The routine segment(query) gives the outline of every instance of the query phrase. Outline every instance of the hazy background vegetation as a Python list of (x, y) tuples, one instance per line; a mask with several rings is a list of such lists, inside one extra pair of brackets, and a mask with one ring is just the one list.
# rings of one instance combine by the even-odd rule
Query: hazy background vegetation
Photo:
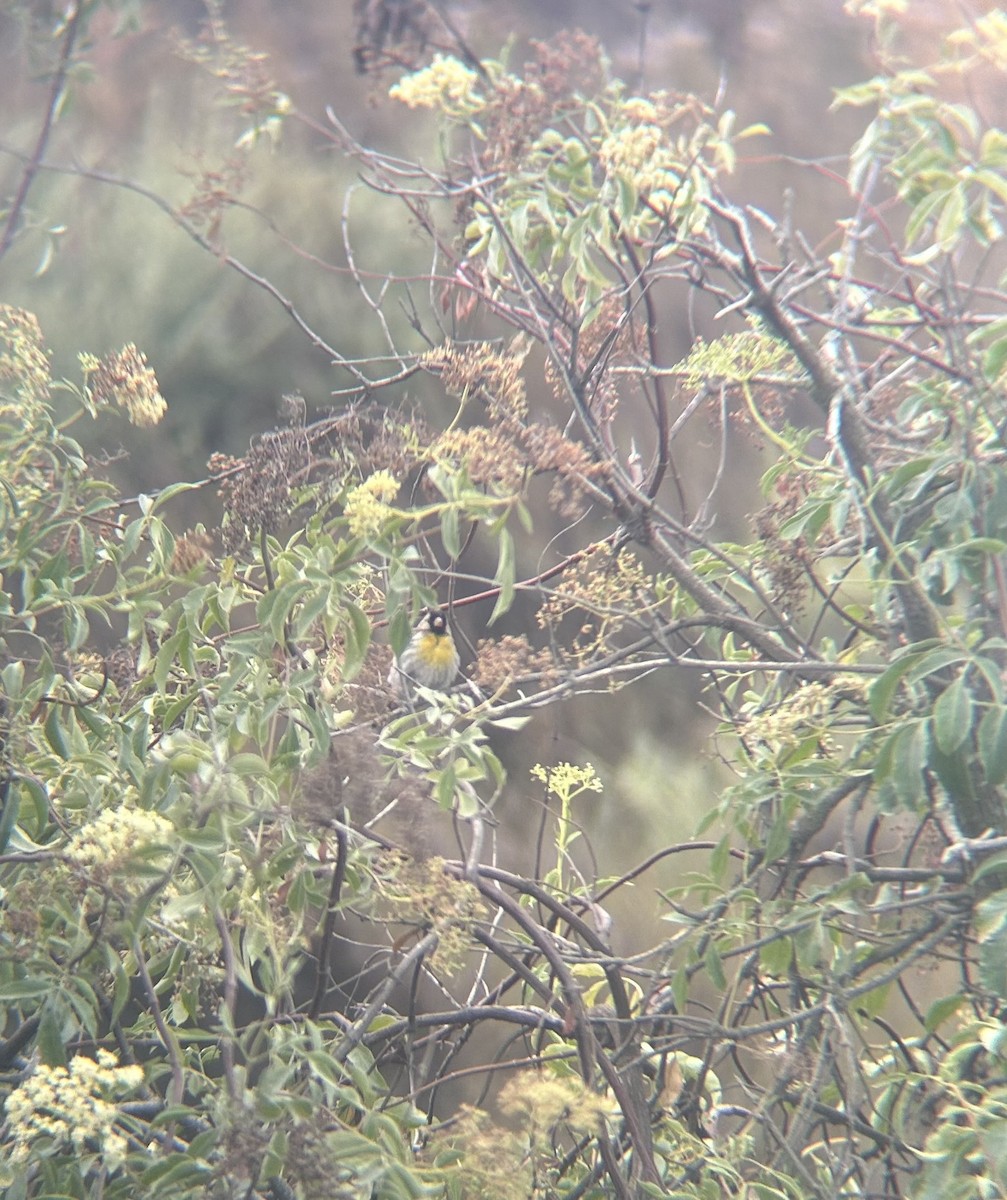
[[(282, 395), (298, 391), (312, 414), (334, 402), (331, 394), (351, 381), (310, 344), (275, 300), (198, 247), (143, 195), (75, 176), (43, 172), (30, 195), (30, 220), (36, 227), (2, 264), (3, 298), (37, 313), (54, 354), (55, 372), (73, 374), (79, 347), (101, 354), (132, 340), (147, 353), (169, 402), (169, 416), (153, 435), (125, 434), (122, 457), (108, 467), (129, 494), (204, 475), (207, 456), (216, 449), (240, 454), (252, 436), (275, 425)], [(530, 41), (576, 27), (600, 38), (616, 73), (640, 87), (692, 90), (737, 112), (739, 126), (762, 120), (774, 135), (743, 144), (735, 192), (746, 201), (780, 213), (790, 188), (796, 223), (811, 237), (829, 234), (844, 193), (845, 153), (867, 117), (858, 110), (829, 111), (833, 88), (867, 77), (874, 71), (868, 24), (845, 15), (840, 0), (551, 0), (547, 3), (473, 0), (443, 9), (478, 55), (522, 60)], [(214, 81), (178, 52), (179, 38), (194, 38), (207, 12), (202, 4), (177, 1), (143, 6), (137, 31), (125, 7), (118, 27), (104, 8), (91, 25), (93, 79), (80, 73), (46, 158), (132, 180), (178, 206), (189, 202), (199, 173), (225, 162), (248, 123), (240, 111), (213, 106)], [(512, 769), (511, 791), (498, 811), (524, 825), (527, 765), (540, 759), (590, 759), (616, 787), (619, 807), (599, 805), (593, 834), (621, 848), (616, 860), (628, 865), (652, 836), (690, 827), (709, 806), (719, 766), (691, 749), (709, 727), (696, 678), (683, 672), (672, 702), (667, 687), (640, 685), (624, 692), (617, 707), (585, 697), (539, 716), (517, 739), (504, 737), (498, 751)], [(220, 244), (251, 270), (275, 283), (329, 342), (350, 358), (382, 352), (380, 332), (347, 274), (342, 231), (344, 196), (357, 168), (303, 128), (288, 122), (279, 148), (264, 138), (251, 155), (241, 198), (250, 208), (229, 210), (220, 232)], [(236, 0), (220, 8), (235, 39), (268, 56), (267, 71), (302, 111), (323, 120), (328, 105), (359, 141), (391, 153), (436, 155), (432, 123), (376, 100), (397, 77), (359, 75), (353, 62), (354, 18), (352, 0), (303, 0), (295, 5)], [(5, 5), (0, 16), (0, 71), (5, 148), (28, 152), (37, 134), (47, 81), (25, 51), (24, 23), (31, 6)], [(349, 205), (352, 239), (359, 266), (404, 277), (430, 266), (400, 207), (360, 190)], [(731, 445), (732, 508), (717, 511), (717, 531), (747, 536), (758, 496), (759, 455), (741, 435)], [(679, 309), (666, 323), (665, 363), (683, 358), (696, 333), (724, 333), (701, 307)], [(920, 42), (935, 42), (952, 15), (946, 2), (913, 0), (912, 23)], [(717, 444), (694, 443), (680, 465), (686, 482), (704, 477)], [(522, 569), (533, 570), (554, 529), (539, 528), (522, 550)], [(400, 345), (422, 347), (406, 329), (408, 286), (385, 313), (400, 324)], [(214, 524), (218, 512), (209, 492), (189, 502), (188, 522)], [(488, 609), (465, 610), (458, 623), (470, 643), (484, 633)], [(428, 381), (408, 385), (434, 419), (441, 400)], [(0, 161), (2, 188), (13, 189), (22, 163), (7, 153)], [(528, 377), (533, 407), (552, 404), (548, 388)], [(520, 603), (493, 633), (517, 632), (523, 619)], [(422, 128), (431, 143), (414, 145)]]

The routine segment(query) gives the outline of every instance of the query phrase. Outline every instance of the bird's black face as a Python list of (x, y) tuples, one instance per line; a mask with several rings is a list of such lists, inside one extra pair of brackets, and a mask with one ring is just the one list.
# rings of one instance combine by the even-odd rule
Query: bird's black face
[(427, 626), (431, 632), (437, 635), (442, 635), (446, 633), (447, 629), (447, 621), (445, 613), (441, 610), (436, 608), (431, 608), (426, 611), (425, 618)]

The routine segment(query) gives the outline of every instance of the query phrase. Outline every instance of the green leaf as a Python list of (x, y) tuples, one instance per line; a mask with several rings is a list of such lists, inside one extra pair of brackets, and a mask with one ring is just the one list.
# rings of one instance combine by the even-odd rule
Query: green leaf
[[(152, 1194), (151, 1189), (156, 1185), (159, 1190), (156, 1194), (164, 1196), (183, 1194), (183, 1188), (198, 1186), (212, 1174), (211, 1168), (206, 1164), (193, 1159), (186, 1154), (175, 1153), (156, 1162), (144, 1172), (141, 1178), (141, 1185), (145, 1194)], [(191, 1119), (192, 1115), (191, 1111), (186, 1109), (184, 1113), (186, 1119)]]
[(250, 777), (269, 775), (269, 766), (260, 755), (249, 752), (242, 752), (234, 755), (228, 759), (228, 767), (235, 775)]
[(704, 961), (712, 983), (720, 992), (727, 989), (727, 982), (720, 954), (714, 942), (710, 940), (707, 948)]
[(298, 579), (282, 585), (268, 592), (262, 597), (257, 606), (257, 618), (264, 627), (268, 628), (277, 642), (282, 642), (285, 634), (285, 625), (298, 598), (310, 586), (306, 580)]
[(710, 874), (714, 880), (720, 880), (727, 865), (731, 848), (729, 839), (726, 835), (718, 843), (710, 855)]
[(934, 771), (956, 805), (973, 810), (975, 805), (975, 788), (969, 769), (966, 753), (961, 749), (951, 754), (945, 754), (934, 741), (929, 747), (928, 764)]
[(166, 486), (154, 495), (151, 511), (159, 506), (163, 506), (177, 495), (199, 490), (201, 485), (187, 481), (180, 481)]
[(328, 1083), (338, 1086), (345, 1082), (345, 1076), (339, 1065), (331, 1055), (319, 1050), (308, 1050), (305, 1055), (308, 1064), (317, 1075)]
[(370, 643), (371, 633), (371, 623), (365, 612), (357, 605), (347, 602), (345, 606), (345, 612), (348, 619), (344, 627), (345, 637), (344, 659), (342, 669), (343, 680), (348, 681), (355, 677), (363, 663)]
[(52, 991), (52, 981), (44, 978), (27, 977), (0, 982), (0, 1001), (15, 1001), (38, 998), (46, 995)]
[(508, 529), (502, 529), (499, 535), (498, 563), (494, 579), (501, 589), (488, 623), (492, 625), (498, 617), (508, 611), (513, 601), (516, 568), (514, 540)]
[(794, 948), (792, 939), (788, 936), (782, 936), (773, 939), (760, 947), (759, 954), (760, 961), (765, 971), (776, 977), (786, 977), (793, 960)]
[(763, 851), (767, 862), (773, 862), (782, 857), (788, 852), (791, 842), (791, 825), (785, 813), (780, 813), (774, 822), (766, 838)]
[(986, 379), (992, 383), (996, 383), (1007, 367), (1007, 335), (993, 342), (986, 351), (983, 361), (983, 371)]
[(980, 759), (988, 783), (996, 787), (1007, 779), (1007, 707), (997, 706), (987, 710), (979, 725), (978, 732), (978, 746)]
[(813, 544), (830, 517), (832, 509), (829, 502), (807, 504), (798, 512), (781, 524), (778, 536), (783, 539), (793, 539), (803, 535), (809, 544)]
[(119, 956), (110, 945), (106, 945), (106, 956), (113, 979), (111, 1021), (116, 1023), (130, 997), (130, 980)]
[(937, 644), (929, 648), (915, 660), (909, 673), (909, 680), (915, 684), (932, 675), (941, 672), (950, 666), (962, 662), (965, 657), (962, 651), (941, 644)]
[(460, 531), (459, 513), (457, 508), (450, 506), (442, 514), (440, 529), (441, 539), (447, 554), (453, 560), (457, 560), (462, 552), (462, 541)]
[(448, 811), (452, 808), (457, 787), (457, 779), (455, 770), (453, 765), (449, 765), (441, 771), (436, 781), (434, 796), (440, 808)]
[(532, 718), (531, 714), (527, 714), (494, 719), (490, 719), (486, 723), (496, 728), (508, 731), (516, 732), (521, 730), (530, 722)]
[(166, 639), (159, 648), (155, 657), (153, 676), (156, 685), (159, 692), (164, 692), (170, 672), (176, 657), (177, 651), (186, 635), (183, 631), (178, 631)]
[(75, 606), (70, 606), (65, 610), (64, 621), (64, 637), (67, 645), (67, 649), (72, 651), (79, 650), (87, 641), (90, 631), (89, 623), (82, 609)]
[(689, 973), (684, 964), (676, 970), (671, 982), (672, 993), (674, 998), (676, 1010), (680, 1012), (684, 1011), (688, 1003)]
[(927, 650), (917, 650), (906, 653), (885, 670), (868, 688), (868, 703), (871, 714), (876, 722), (881, 723), (887, 718), (891, 709), (891, 703), (899, 685), (911, 670), (926, 657)]
[(61, 719), (60, 705), (51, 704), (44, 725), (44, 731), (46, 740), (56, 755), (65, 761), (69, 759), (71, 754), (64, 726)]
[(17, 823), (20, 812), (20, 790), (13, 785), (12, 779), (9, 775), (5, 781), (3, 790), (2, 809), (0, 813), (0, 854), (5, 851), (9, 843), (12, 832)]
[(969, 999), (961, 993), (938, 999), (931, 1004), (927, 1011), (924, 1024), (928, 1032), (934, 1032), (943, 1022), (957, 1013), (962, 1007), (967, 1005)]
[(64, 1016), (59, 1011), (59, 1005), (51, 999), (43, 1007), (37, 1038), (37, 1047), (42, 1062), (51, 1067), (67, 1066), (67, 1058), (63, 1035)]
[(934, 736), (938, 747), (945, 754), (953, 754), (968, 738), (971, 732), (971, 724), (973, 700), (964, 676), (959, 676), (942, 692), (934, 708), (933, 722)]
[(994, 995), (1001, 996), (1007, 995), (1007, 893), (1000, 891), (987, 898), (977, 907), (976, 924), (979, 931), (979, 975), (982, 985)]
[(887, 982), (879, 985), (858, 996), (857, 1003), (858, 1009), (868, 1016), (873, 1018), (885, 1010), (891, 990), (891, 983)]
[(879, 753), (874, 772), (875, 779), (879, 784), (888, 782), (901, 802), (913, 807), (920, 801), (922, 773), (927, 763), (929, 740), (927, 721), (915, 720), (898, 729), (889, 737)]
[(400, 656), (405, 649), (410, 639), (412, 632), (412, 626), (408, 611), (404, 608), (398, 608), (391, 616), (389, 624), (389, 641), (396, 658)]
[(935, 230), (936, 238), (943, 250), (947, 251), (951, 249), (958, 239), (967, 214), (967, 200), (964, 185), (959, 181), (950, 190), (945, 199), (938, 217)]

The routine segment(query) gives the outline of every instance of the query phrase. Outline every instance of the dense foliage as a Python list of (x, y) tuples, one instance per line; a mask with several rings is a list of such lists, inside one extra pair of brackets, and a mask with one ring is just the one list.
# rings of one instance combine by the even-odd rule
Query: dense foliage
[[(155, 446), (164, 399), (141, 350), (82, 356), (79, 380), (52, 379), (44, 334), (32, 313), (0, 307), (0, 464), (3, 807), (0, 821), (1, 1181), (5, 1197), (374, 1196), (988, 1197), (1007, 1193), (1007, 898), (1004, 784), (1007, 779), (1007, 327), (1001, 238), (1007, 192), (1007, 134), (984, 119), (980, 95), (1003, 87), (1007, 18), (997, 9), (950, 37), (937, 64), (899, 59), (898, 3), (849, 4), (874, 20), (884, 69), (836, 99), (870, 114), (850, 157), (844, 213), (824, 248), (733, 192), (738, 149), (769, 138), (689, 94), (633, 95), (583, 34), (541, 45), (519, 70), (443, 43), (422, 5), (402, 27), (361, 25), (360, 65), (426, 53), (389, 91), (408, 122), (437, 121), (438, 165), (382, 155), (338, 122), (301, 113), (216, 20), (187, 54), (214, 74), (251, 128), (242, 146), (294, 123), (352, 155), (374, 196), (392, 197), (433, 255), (423, 300), (415, 280), (375, 282), (347, 250), (362, 309), (388, 336), (383, 359), (332, 358), (349, 379), (334, 410), (318, 418), (293, 397), (287, 424), (211, 467), (212, 479), (127, 500), (74, 438), (81, 421), (126, 415)], [(508, 785), (493, 738), (581, 691), (613, 693), (645, 677), (699, 674), (718, 724), (714, 749), (733, 774), (694, 840), (666, 839), (622, 877), (581, 855), (580, 805), (602, 785), (589, 763), (536, 767), (538, 871), (523, 875), (497, 849), (492, 806)], [(423, 603), (486, 604), (487, 630), (468, 680), (397, 707), (385, 679)], [(612, 952), (609, 900), (679, 854), (690, 865), (660, 898), (665, 937), (627, 957)], [(769, 462), (751, 538), (725, 541), (715, 521), (741, 431)], [(219, 173), (202, 206), (169, 216), (234, 269), (220, 230), (230, 200)], [(697, 339), (684, 362), (665, 359), (671, 310), (695, 302), (723, 318), (723, 335)], [(175, 527), (179, 494), (213, 485), (225, 505), (220, 534)], [(53, 112), (90, 7), (58, 29)], [(720, 446), (701, 488), (682, 464), (699, 432)], [(459, 856), (432, 854), (423, 834), (436, 813), (454, 821)], [(529, 634), (493, 634), (518, 597), (535, 611)], [(484, 1087), (478, 1107), (454, 1104), (448, 1085), (476, 1074)], [(316, 346), (337, 339), (308, 325), (275, 285), (244, 273), (285, 305)], [(519, 549), (533, 530), (556, 535), (534, 572)], [(553, 414), (532, 410), (528, 380), (545, 375)], [(10, 201), (3, 250), (16, 237), (24, 194)], [(421, 411), (432, 382), (452, 408)], [(43, 136), (23, 181), (47, 170)], [(390, 316), (394, 297), (408, 304), (407, 334)]]

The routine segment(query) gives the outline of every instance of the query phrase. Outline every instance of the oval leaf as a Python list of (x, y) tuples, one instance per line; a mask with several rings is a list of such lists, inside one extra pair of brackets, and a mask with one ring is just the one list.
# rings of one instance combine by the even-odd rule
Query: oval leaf
[(972, 697), (964, 678), (960, 676), (947, 687), (937, 701), (934, 711), (934, 735), (938, 747), (944, 754), (952, 754), (963, 744), (970, 734), (973, 703)]

